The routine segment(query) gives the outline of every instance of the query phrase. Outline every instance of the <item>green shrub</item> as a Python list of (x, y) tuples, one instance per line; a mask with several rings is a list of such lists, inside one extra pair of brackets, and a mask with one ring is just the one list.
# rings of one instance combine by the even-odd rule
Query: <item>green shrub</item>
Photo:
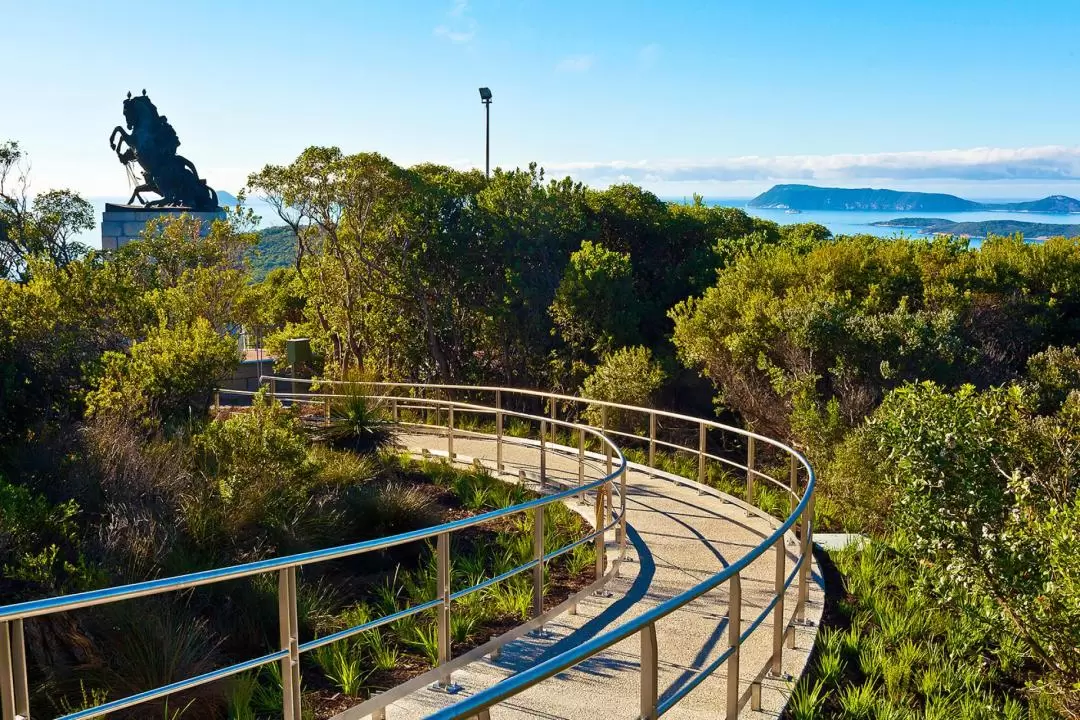
[(846, 665), (838, 649), (830, 649), (819, 645), (819, 654), (815, 666), (815, 674), (824, 684), (828, 688), (836, 686), (842, 678)]
[(310, 449), (309, 458), (317, 469), (317, 479), (320, 484), (345, 488), (365, 484), (374, 480), (380, 475), (381, 469), (378, 459), (368, 456), (361, 456), (351, 452), (338, 451), (322, 446), (315, 446)]
[(86, 580), (88, 571), (79, 549), (80, 543), (78, 518), (79, 508), (73, 499), (57, 505), (51, 505), (45, 497), (34, 493), (24, 487), (9, 483), (0, 475), (0, 567), (7, 578), (33, 584), (55, 592), (81, 586)]
[(568, 573), (572, 576), (576, 576), (595, 566), (596, 557), (595, 550), (591, 543), (584, 543), (573, 548), (570, 552), (566, 554), (565, 566)]
[[(900, 388), (890, 394), (866, 427), (888, 461), (878, 469), (892, 488), (896, 498), (893, 521), (908, 546), (904, 550), (936, 570), (934, 579), (944, 593), (962, 608), (998, 607), (998, 621), (1012, 627), (1044, 669), (1043, 683), (1064, 713), (1080, 711), (1080, 559), (1074, 549), (1080, 541), (1080, 484), (1075, 449), (1080, 443), (1080, 396), (1072, 393), (1053, 415), (1038, 415), (1025, 388), (1015, 385), (979, 393), (969, 385), (952, 394), (935, 385), (926, 383)], [(926, 616), (898, 609), (885, 628), (894, 637), (913, 631), (899, 625), (920, 622)], [(957, 647), (963, 651), (971, 633), (956, 633)]]
[(495, 609), (500, 614), (513, 616), (524, 622), (531, 617), (533, 600), (533, 589), (530, 581), (519, 574), (495, 585), (490, 589), (489, 594)]
[(640, 303), (635, 292), (630, 255), (613, 251), (598, 243), (583, 240), (579, 249), (571, 254), (549, 310), (556, 329), (563, 340), (572, 350), (573, 357), (581, 357), (586, 353), (604, 354), (617, 347), (635, 342), (639, 338)]
[[(242, 543), (266, 533), (279, 542), (305, 534), (323, 535), (335, 518), (310, 503), (318, 467), (309, 459), (307, 443), (297, 415), (261, 393), (255, 396), (250, 412), (237, 413), (224, 420), (213, 420), (194, 440), (198, 464), (206, 479), (197, 494), (190, 497), (184, 507), (188, 527), (199, 543), (210, 546), (223, 540)], [(310, 520), (309, 526), (299, 521), (305, 517)]]
[(236, 342), (233, 338), (219, 334), (206, 319), (200, 318), (193, 323), (170, 327), (164, 324), (150, 330), (144, 340), (134, 343), (126, 353), (108, 352), (102, 357), (103, 368), (97, 387), (86, 396), (87, 414), (91, 416), (107, 412), (145, 419), (152, 424), (159, 419), (168, 423), (204, 415), (211, 404), (213, 389), (232, 373), (239, 360)]
[(259, 684), (258, 671), (249, 671), (232, 677), (228, 684), (227, 697), (227, 708), (229, 720), (255, 720), (256, 716), (253, 704), (254, 698)]
[[(146, 690), (198, 676), (220, 666), (220, 638), (216, 637), (208, 621), (193, 614), (190, 609), (169, 597), (148, 599), (138, 613), (117, 604), (106, 606), (95, 629), (102, 658), (107, 658), (100, 673), (103, 684), (110, 688), (112, 697), (124, 697)], [(194, 700), (210, 705), (221, 702), (221, 689), (211, 685), (204, 685), (172, 695), (169, 705), (163, 700), (151, 702), (144, 706), (148, 712), (168, 716), (184, 709)]]
[(401, 653), (399, 648), (380, 629), (374, 629), (361, 634), (362, 644), (368, 654), (374, 670), (381, 671), (387, 671), (395, 669), (399, 664)]
[[(603, 360), (585, 380), (581, 389), (581, 395), (587, 398), (635, 406), (648, 407), (665, 379), (665, 373), (658, 363), (653, 361), (651, 350), (642, 346), (621, 348), (605, 356)], [(607, 408), (607, 428), (637, 433), (647, 427), (648, 417), (642, 413)], [(589, 405), (584, 416), (591, 425), (601, 426), (604, 412), (602, 406)]]

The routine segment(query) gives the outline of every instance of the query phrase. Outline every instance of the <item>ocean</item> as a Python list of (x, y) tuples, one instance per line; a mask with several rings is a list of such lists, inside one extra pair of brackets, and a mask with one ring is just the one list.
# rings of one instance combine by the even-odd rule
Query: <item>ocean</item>
[(905, 217), (926, 217), (941, 218), (957, 222), (974, 222), (990, 220), (1012, 220), (1037, 223), (1064, 224), (1080, 224), (1080, 214), (1060, 214), (987, 211), (957, 212), (952, 213), (901, 211), (803, 211), (797, 214), (788, 214), (785, 210), (754, 208), (747, 207), (748, 198), (706, 198), (705, 202), (710, 205), (740, 208), (752, 216), (782, 224), (807, 223), (818, 223), (828, 228), (834, 235), (847, 234), (870, 234), (883, 237), (894, 237), (900, 235), (911, 236), (919, 234), (913, 229), (874, 226), (870, 223)]

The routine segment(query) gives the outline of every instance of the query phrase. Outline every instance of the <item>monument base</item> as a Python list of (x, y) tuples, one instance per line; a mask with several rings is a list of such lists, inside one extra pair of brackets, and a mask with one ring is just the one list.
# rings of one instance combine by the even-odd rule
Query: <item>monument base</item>
[(200, 234), (205, 236), (209, 231), (214, 220), (225, 219), (226, 213), (221, 209), (214, 211), (198, 211), (177, 207), (157, 207), (151, 208), (135, 205), (106, 204), (101, 223), (101, 246), (103, 251), (114, 251), (131, 241), (139, 239), (146, 227), (148, 222), (162, 217), (171, 218), (186, 215), (201, 220)]

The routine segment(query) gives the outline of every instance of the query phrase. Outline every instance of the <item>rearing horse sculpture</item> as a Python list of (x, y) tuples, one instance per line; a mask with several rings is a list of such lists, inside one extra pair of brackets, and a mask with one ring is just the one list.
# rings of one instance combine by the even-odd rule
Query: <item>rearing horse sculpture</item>
[[(129, 132), (119, 125), (110, 134), (110, 147), (115, 150), (121, 163), (127, 165), (137, 162), (142, 169), (143, 181), (135, 189), (128, 204), (138, 201), (149, 207), (183, 207), (198, 211), (214, 211), (219, 209), (217, 195), (199, 175), (193, 163), (176, 152), (180, 144), (177, 134), (165, 117), (160, 115), (144, 89), (141, 96), (132, 97), (130, 91), (124, 103), (124, 115)], [(144, 192), (153, 192), (163, 197), (146, 203), (140, 194)]]

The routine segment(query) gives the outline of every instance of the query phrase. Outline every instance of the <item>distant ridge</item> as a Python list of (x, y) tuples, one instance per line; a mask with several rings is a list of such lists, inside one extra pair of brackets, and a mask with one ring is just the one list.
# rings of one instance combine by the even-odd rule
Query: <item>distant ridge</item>
[(1061, 195), (1055, 195), (1033, 201), (1013, 203), (980, 203), (948, 194), (912, 192), (867, 188), (858, 189), (821, 187), (796, 184), (781, 184), (773, 187), (749, 201), (748, 206), (758, 208), (809, 210), (950, 212), (997, 210), (1016, 212), (1065, 213), (1080, 213), (1080, 200)]

